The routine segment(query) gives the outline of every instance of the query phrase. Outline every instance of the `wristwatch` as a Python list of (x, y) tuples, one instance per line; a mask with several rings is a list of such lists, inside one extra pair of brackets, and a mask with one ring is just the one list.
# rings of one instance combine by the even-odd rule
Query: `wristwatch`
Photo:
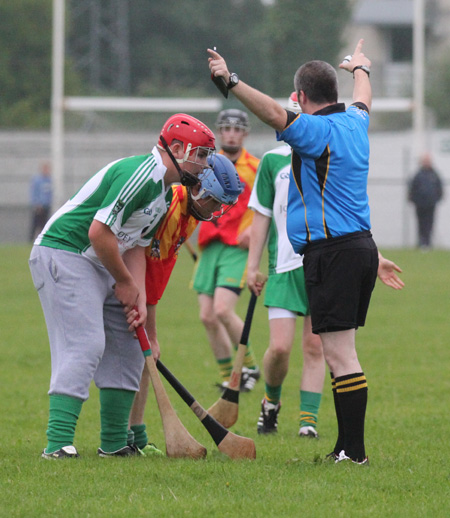
[(354, 67), (352, 73), (353, 71), (353, 76), (354, 78), (354, 74), (355, 70), (359, 69), (363, 70), (370, 78), (370, 68), (366, 65), (359, 65)]
[(235, 73), (231, 73), (229, 77), (229, 80), (227, 86), (228, 91), (238, 84), (239, 80), (239, 78), (237, 74)]

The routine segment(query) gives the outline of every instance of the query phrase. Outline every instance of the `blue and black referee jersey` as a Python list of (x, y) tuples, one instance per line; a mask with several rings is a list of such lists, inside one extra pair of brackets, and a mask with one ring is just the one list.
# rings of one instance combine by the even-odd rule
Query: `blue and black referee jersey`
[(281, 133), (277, 133), (277, 139), (284, 141), (292, 147), (292, 159), (287, 212), (287, 232), (294, 250), (301, 254), (307, 243), (360, 231), (370, 230), (370, 212), (367, 191), (367, 182), (369, 167), (369, 144), (368, 133), (369, 117), (368, 108), (362, 103), (354, 103), (346, 110), (344, 104), (339, 103), (324, 108), (313, 115), (303, 114), (296, 116), (289, 112), (288, 126)]

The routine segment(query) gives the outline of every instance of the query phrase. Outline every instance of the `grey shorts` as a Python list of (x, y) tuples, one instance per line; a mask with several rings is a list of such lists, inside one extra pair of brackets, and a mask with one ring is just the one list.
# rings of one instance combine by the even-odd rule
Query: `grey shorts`
[(89, 394), (89, 386), (93, 379), (98, 388), (113, 388), (138, 391), (144, 362), (144, 358), (138, 342), (128, 330), (128, 325), (121, 305), (114, 295), (113, 289), (114, 279), (105, 268), (80, 255), (67, 251), (40, 246), (34, 246), (31, 253), (29, 263), (34, 285), (39, 295), (46, 321), (50, 345), (52, 370), (49, 394), (62, 394), (86, 400)]

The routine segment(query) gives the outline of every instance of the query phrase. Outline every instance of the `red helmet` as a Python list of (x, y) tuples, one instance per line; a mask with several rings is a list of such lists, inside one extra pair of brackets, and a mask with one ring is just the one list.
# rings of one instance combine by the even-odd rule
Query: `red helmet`
[[(172, 116), (166, 121), (161, 131), (161, 135), (169, 145), (175, 140), (181, 141), (184, 146), (184, 150), (187, 155), (185, 160), (194, 149), (199, 147), (208, 148), (211, 150), (215, 150), (215, 137), (213, 133), (207, 126), (197, 119), (189, 115), (180, 113)], [(164, 148), (161, 137), (158, 142), (159, 146)]]
[(299, 103), (298, 97), (296, 92), (292, 92), (289, 98), (288, 103), (287, 109), (296, 113), (300, 113), (302, 111), (300, 106)]

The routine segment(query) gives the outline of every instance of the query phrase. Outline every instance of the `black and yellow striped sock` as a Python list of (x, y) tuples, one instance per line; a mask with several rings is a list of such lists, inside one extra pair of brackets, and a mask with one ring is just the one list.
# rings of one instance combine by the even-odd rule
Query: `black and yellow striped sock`
[(336, 382), (334, 376), (332, 372), (330, 372), (332, 387), (333, 397), (338, 428), (338, 437), (334, 449), (334, 453), (339, 456), (340, 451), (344, 449), (344, 439), (345, 435), (343, 421), (341, 414), (338, 397), (336, 391)]
[(221, 375), (222, 382), (227, 381), (229, 381), (231, 375), (233, 364), (232, 359), (233, 358), (229, 357), (227, 358), (219, 359), (218, 358), (217, 363), (219, 367), (220, 377)]
[(366, 378), (363, 372), (337, 377), (335, 378), (336, 386), (336, 391), (343, 422), (345, 433), (343, 450), (344, 449), (347, 456), (356, 461), (363, 461), (365, 458), (364, 431), (365, 417), (368, 393), (367, 382)]

